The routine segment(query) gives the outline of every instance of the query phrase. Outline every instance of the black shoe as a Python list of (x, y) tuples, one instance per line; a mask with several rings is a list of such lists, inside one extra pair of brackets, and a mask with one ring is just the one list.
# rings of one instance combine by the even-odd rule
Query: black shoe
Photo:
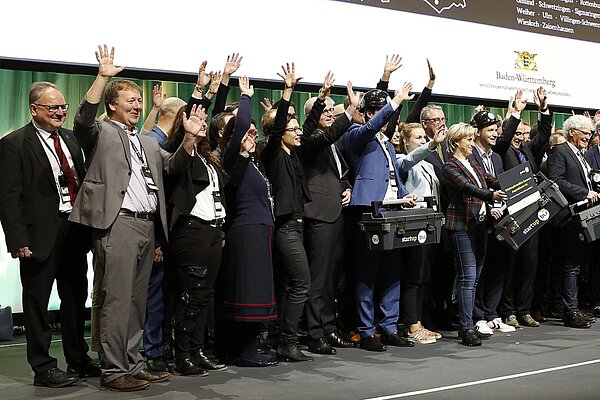
[(593, 309), (593, 313), (595, 317), (600, 317), (600, 306), (595, 306)]
[(44, 386), (54, 388), (65, 387), (74, 384), (78, 381), (78, 378), (71, 375), (66, 372), (55, 367), (43, 372), (45, 373), (36, 374), (33, 382), (34, 386)]
[(156, 357), (158, 358), (148, 359), (147, 361), (148, 369), (153, 372), (172, 372), (172, 368), (170, 366), (165, 360), (163, 357)]
[(477, 346), (481, 346), (481, 341), (478, 337), (475, 330), (471, 329), (468, 329), (468, 330), (460, 332), (459, 335), (459, 339), (461, 339), (461, 344), (467, 346), (472, 347)]
[(332, 347), (343, 348), (351, 348), (356, 347), (355, 343), (342, 337), (338, 331), (335, 331), (331, 333), (326, 335), (325, 338)]
[(578, 313), (586, 320), (591, 323), (595, 323), (596, 321), (596, 320), (595, 316), (590, 313), (586, 312), (583, 311), (578, 309), (577, 312)]
[(184, 359), (175, 361), (175, 366), (174, 370), (178, 373), (185, 376), (189, 376), (193, 375), (198, 376), (207, 376), (209, 372), (197, 366), (189, 359)]
[(278, 357), (286, 361), (298, 362), (307, 361), (313, 361), (312, 357), (307, 356), (303, 353), (298, 348), (296, 343), (288, 343), (284, 344), (280, 344), (277, 348), (277, 353)]
[(227, 365), (220, 362), (216, 359), (207, 357), (202, 350), (198, 350), (197, 352), (193, 354), (191, 359), (194, 364), (199, 367), (206, 370), (211, 371), (222, 371), (227, 370)]
[(374, 335), (373, 335), (365, 337), (361, 337), (360, 346), (360, 348), (368, 351), (381, 352), (382, 352), (387, 350), (387, 346), (381, 343), (381, 341)]
[(278, 365), (278, 361), (272, 357), (264, 355), (259, 353), (254, 353), (256, 354), (240, 356), (236, 364), (240, 367), (266, 367)]
[(101, 371), (100, 364), (96, 361), (90, 359), (82, 366), (68, 365), (67, 372), (71, 374), (77, 374), (78, 378), (93, 377), (101, 377)]
[(416, 343), (403, 337), (396, 332), (389, 334), (381, 334), (381, 343), (397, 347), (414, 347)]
[(308, 351), (312, 352), (312, 353), (328, 355), (333, 355), (337, 353), (337, 351), (323, 338), (325, 337), (321, 337), (317, 339), (310, 338), (308, 342)]
[(565, 315), (563, 319), (564, 325), (568, 327), (585, 329), (591, 327), (591, 322), (588, 321), (581, 313), (577, 312), (573, 312)]

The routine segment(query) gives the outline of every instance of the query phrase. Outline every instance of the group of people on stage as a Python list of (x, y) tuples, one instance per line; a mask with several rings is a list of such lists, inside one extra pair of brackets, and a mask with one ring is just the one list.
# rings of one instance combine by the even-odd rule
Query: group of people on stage
[[(227, 105), (230, 78), (241, 67), (242, 57), (236, 53), (228, 56), (222, 72), (206, 72), (206, 61), (201, 64), (195, 89), (187, 101), (164, 95), (159, 84), (152, 91), (153, 107), (139, 132), (143, 90), (133, 80), (113, 79), (125, 68), (114, 65), (114, 49), (102, 44), (96, 52), (99, 73), (76, 110), (73, 131), (62, 128), (70, 105), (54, 83), (35, 82), (28, 93), (32, 122), (0, 139), (0, 217), (9, 253), (20, 260), (28, 360), (34, 373), (34, 386), (66, 387), (85, 377), (100, 377), (101, 389), (132, 392), (169, 379), (172, 372), (185, 376), (204, 376), (233, 364), (243, 367), (269, 367), (281, 361), (312, 361), (310, 353), (333, 355), (338, 349), (355, 347), (374, 352), (434, 343), (442, 337), (440, 331), (458, 330), (461, 345), (477, 346), (497, 332), (512, 332), (519, 326), (537, 327), (551, 311), (560, 313), (566, 327), (589, 328), (596, 319), (578, 306), (579, 271), (585, 269), (593, 248), (579, 239), (578, 232), (543, 229), (516, 251), (496, 239), (492, 224), (507, 214), (506, 195), (499, 187), (498, 174), (528, 161), (534, 173), (544, 171), (571, 203), (599, 200), (589, 173), (600, 168), (600, 147), (589, 145), (600, 116), (574, 115), (565, 121), (561, 134), (554, 131), (545, 88), (536, 89), (533, 100), (539, 111), (538, 123), (531, 126), (520, 118), (527, 104), (524, 92), (517, 91), (504, 119), (480, 107), (469, 123), (460, 122), (447, 127), (443, 108), (430, 103), (436, 73), (427, 61), (429, 79), (404, 121), (398, 121), (403, 104), (412, 98), (412, 84), (406, 82), (391, 94), (387, 91), (391, 75), (401, 67), (401, 56), (388, 56), (377, 88), (358, 94), (348, 81), (345, 102), (336, 106), (330, 95), (336, 78), (330, 70), (317, 94), (304, 103), (302, 120), (290, 98), (300, 79), (293, 62), (281, 65), (282, 95), (278, 101), (263, 99), (262, 136), (251, 113), (255, 88), (246, 76), (239, 77), (240, 100)], [(404, 209), (428, 207), (422, 198), (432, 198), (445, 215), (441, 243), (372, 252), (358, 223), (363, 213), (370, 212), (372, 201), (404, 199)], [(61, 323), (66, 372), (49, 353), (51, 335), (46, 312), (54, 280), (61, 300)], [(88, 251), (93, 252), (92, 333), (91, 349), (99, 354), (100, 363), (91, 357), (84, 333)], [(588, 274), (588, 298), (600, 300), (600, 280)], [(105, 114), (98, 118), (103, 99)]]

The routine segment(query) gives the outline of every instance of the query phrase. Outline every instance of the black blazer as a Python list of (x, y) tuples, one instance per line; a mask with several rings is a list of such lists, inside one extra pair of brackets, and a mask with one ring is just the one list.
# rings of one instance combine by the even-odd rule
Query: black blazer
[(597, 145), (590, 148), (585, 152), (585, 157), (588, 162), (593, 169), (600, 170), (600, 146), (598, 145)]
[(547, 160), (549, 178), (558, 184), (560, 190), (571, 204), (586, 199), (589, 191), (584, 171), (577, 157), (567, 142), (561, 144), (555, 145)]
[[(350, 186), (347, 181), (348, 166), (340, 151), (336, 148), (337, 154), (341, 164), (342, 177), (340, 177), (331, 146), (314, 148), (319, 140), (324, 138), (327, 142), (338, 140), (353, 122), (344, 114), (336, 119), (330, 128), (324, 132), (312, 133), (310, 129), (305, 129), (302, 138), (302, 146), (298, 149), (312, 200), (304, 205), (304, 215), (309, 218), (331, 223), (335, 221), (342, 212), (341, 199), (341, 193)], [(308, 123), (318, 121), (324, 107), (324, 102), (316, 101), (304, 125), (305, 128)], [(317, 135), (323, 136), (321, 139)]]
[[(207, 187), (210, 183), (208, 170), (198, 154), (196, 152), (189, 166), (182, 174), (164, 178), (170, 180), (170, 185), (165, 185), (167, 191), (166, 196), (168, 204), (169, 214), (169, 227), (172, 228), (180, 215), (189, 215), (196, 202), (196, 195)], [(226, 177), (219, 166), (215, 165), (208, 159), (205, 160), (214, 167), (217, 172), (219, 183), (220, 196), (223, 207), (226, 209), (226, 200), (224, 188), (226, 183)]]
[[(501, 156), (493, 150), (491, 158), (494, 167), (495, 177), (496, 177), (505, 171)], [(473, 153), (470, 157), (472, 161), (476, 163), (480, 166), (482, 171), (486, 171), (483, 161), (477, 149), (473, 148)]]
[[(531, 141), (521, 142), (520, 149), (530, 164), (534, 173), (539, 172), (541, 163), (548, 144), (551, 133), (552, 115), (540, 113), (538, 123), (538, 133)], [(511, 142), (520, 122), (521, 121), (511, 115), (493, 150), (499, 154), (503, 159), (505, 169), (508, 170), (520, 164), (517, 152), (512, 146)]]
[[(8, 251), (14, 251), (26, 246), (30, 248), (36, 261), (44, 261), (50, 254), (55, 244), (59, 214), (59, 195), (50, 163), (32, 121), (23, 127), (7, 135), (0, 140), (0, 217), (5, 235)], [(85, 175), (84, 157), (79, 142), (70, 130), (60, 128), (59, 133), (71, 154), (78, 179), (81, 183)]]

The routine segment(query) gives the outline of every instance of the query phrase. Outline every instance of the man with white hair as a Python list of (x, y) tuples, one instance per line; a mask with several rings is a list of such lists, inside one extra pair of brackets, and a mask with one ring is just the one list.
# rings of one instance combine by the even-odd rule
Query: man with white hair
[[(565, 121), (563, 127), (563, 133), (567, 142), (555, 146), (548, 159), (548, 171), (550, 179), (558, 185), (560, 190), (571, 204), (584, 200), (596, 203), (600, 198), (600, 194), (592, 189), (589, 174), (591, 167), (583, 155), (591, 136), (592, 124), (590, 119), (582, 115), (573, 115)], [(588, 257), (590, 248), (587, 244), (579, 240), (577, 232), (566, 230), (564, 236), (565, 245), (563, 255), (563, 285), (562, 300), (564, 308), (564, 325), (575, 328), (589, 328), (594, 318), (578, 310), (578, 300), (577, 296), (578, 288), (577, 278), (580, 270), (580, 266)]]

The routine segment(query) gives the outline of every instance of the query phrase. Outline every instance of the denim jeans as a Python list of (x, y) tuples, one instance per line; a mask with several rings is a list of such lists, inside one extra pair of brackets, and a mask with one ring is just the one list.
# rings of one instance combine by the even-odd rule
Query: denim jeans
[(578, 310), (578, 277), (582, 263), (588, 258), (590, 251), (590, 245), (579, 240), (578, 233), (569, 231), (565, 233), (565, 247), (563, 257), (563, 282), (562, 301), (565, 313), (570, 314)]
[(451, 232), (450, 238), (454, 255), (454, 260), (456, 268), (458, 272), (458, 306), (460, 330), (473, 329), (473, 313), (476, 287), (483, 265), (486, 253), (487, 239), (487, 235), (485, 223), (478, 223), (469, 231), (455, 231)]
[(303, 312), (305, 303), (308, 298), (308, 294), (311, 282), (307, 257), (303, 244), (303, 223), (295, 220), (290, 220), (277, 228), (274, 237), (274, 243), (277, 253), (277, 258), (274, 267), (283, 271), (286, 282), (281, 297), (281, 318), (280, 343), (297, 343), (298, 339), (297, 335), (299, 322)]

